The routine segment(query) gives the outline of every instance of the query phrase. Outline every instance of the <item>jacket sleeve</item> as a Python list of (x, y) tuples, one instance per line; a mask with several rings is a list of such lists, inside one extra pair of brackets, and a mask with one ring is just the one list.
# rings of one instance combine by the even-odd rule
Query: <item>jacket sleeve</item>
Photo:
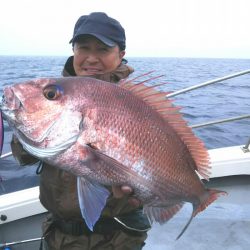
[(14, 157), (18, 162), (21, 166), (30, 165), (31, 165), (39, 161), (39, 160), (28, 153), (24, 150), (22, 145), (14, 135), (13, 135), (12, 139), (11, 144), (12, 153)]

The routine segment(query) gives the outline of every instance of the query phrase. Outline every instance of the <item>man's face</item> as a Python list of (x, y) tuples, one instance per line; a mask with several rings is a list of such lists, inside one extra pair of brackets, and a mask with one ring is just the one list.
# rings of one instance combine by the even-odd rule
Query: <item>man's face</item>
[(120, 51), (118, 45), (114, 47), (109, 47), (96, 38), (92, 36), (84, 36), (82, 39), (75, 43), (73, 48), (74, 56), (73, 64), (75, 72), (77, 76), (88, 76), (107, 73), (111, 72), (117, 68), (120, 64), (122, 59), (125, 54), (125, 51)]

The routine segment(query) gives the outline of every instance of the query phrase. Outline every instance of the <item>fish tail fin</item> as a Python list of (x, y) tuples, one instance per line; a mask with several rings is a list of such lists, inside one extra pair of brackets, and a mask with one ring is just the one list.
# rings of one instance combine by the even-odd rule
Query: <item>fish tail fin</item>
[(226, 195), (227, 194), (226, 192), (214, 189), (207, 189), (203, 196), (201, 198), (200, 203), (196, 208), (194, 211), (194, 216), (195, 216), (200, 212), (204, 210), (220, 196), (222, 195)]
[(193, 218), (200, 212), (206, 209), (206, 207), (210, 205), (213, 202), (221, 195), (226, 195), (227, 193), (223, 191), (212, 189), (207, 189), (204, 195), (202, 196), (201, 201), (202, 202), (195, 204), (194, 202), (193, 205), (193, 211), (191, 216), (187, 223), (181, 232), (176, 239), (177, 240), (181, 237), (186, 230), (190, 224)]

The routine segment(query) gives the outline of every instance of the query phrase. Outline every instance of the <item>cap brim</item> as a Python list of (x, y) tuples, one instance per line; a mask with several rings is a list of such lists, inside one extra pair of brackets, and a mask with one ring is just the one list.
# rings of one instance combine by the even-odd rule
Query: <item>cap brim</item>
[(106, 37), (103, 36), (99, 34), (91, 33), (83, 33), (85, 34), (80, 33), (82, 34), (77, 34), (71, 39), (69, 43), (72, 43), (76, 41), (76, 39), (80, 37), (81, 36), (87, 35), (91, 35), (95, 37), (109, 47), (114, 47), (118, 44), (116, 43), (115, 42), (111, 40)]

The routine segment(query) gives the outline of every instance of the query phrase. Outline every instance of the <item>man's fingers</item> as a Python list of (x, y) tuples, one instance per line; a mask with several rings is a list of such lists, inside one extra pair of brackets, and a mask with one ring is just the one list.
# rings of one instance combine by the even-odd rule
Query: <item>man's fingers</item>
[(131, 187), (127, 186), (112, 186), (113, 196), (116, 198), (121, 198), (125, 195), (129, 195), (129, 194), (133, 193), (133, 191)]
[[(133, 193), (133, 189), (131, 187), (127, 186), (112, 186), (113, 197), (114, 196), (116, 198), (121, 198), (125, 196), (126, 195), (131, 195)], [(134, 207), (139, 207), (141, 204), (140, 200), (139, 200), (135, 197), (129, 197), (128, 199), (128, 203)]]
[(120, 186), (112, 186), (113, 197), (114, 196), (116, 198), (121, 198), (125, 195), (124, 194), (122, 191)]
[(125, 194), (132, 194), (133, 193), (133, 189), (131, 187), (127, 186), (121, 186), (121, 191)]

